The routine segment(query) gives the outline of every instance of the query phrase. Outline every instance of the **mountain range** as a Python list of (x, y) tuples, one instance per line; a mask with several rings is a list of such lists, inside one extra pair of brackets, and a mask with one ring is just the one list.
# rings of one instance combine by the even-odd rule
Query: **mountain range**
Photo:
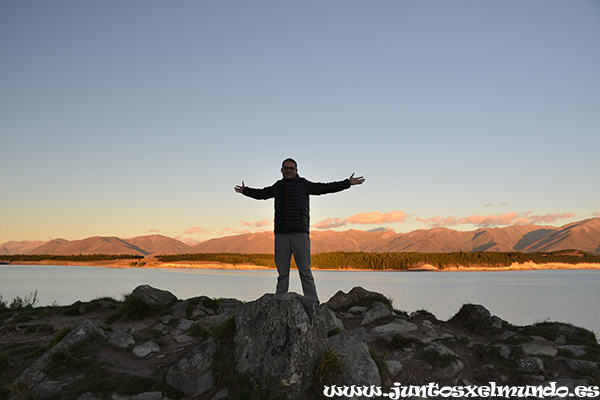
[[(337, 231), (311, 231), (311, 252), (317, 253), (343, 251), (348, 252), (451, 252), (457, 251), (472, 252), (488, 251), (495, 252), (547, 252), (571, 249), (584, 251), (593, 254), (600, 255), (600, 218), (591, 218), (559, 227), (530, 225), (516, 225), (498, 228), (481, 228), (474, 231), (458, 231), (442, 227), (418, 230), (407, 233), (396, 233), (392, 231), (361, 231), (357, 230)], [(21, 254), (43, 255), (48, 254), (58, 255), (87, 254), (121, 254), (149, 256), (163, 254), (205, 253), (273, 253), (273, 232), (259, 232), (212, 239), (195, 245), (189, 245), (162, 235), (153, 235), (124, 239), (116, 237), (94, 237), (78, 240), (55, 239), (47, 242), (32, 241), (10, 242), (0, 244), (0, 255)]]

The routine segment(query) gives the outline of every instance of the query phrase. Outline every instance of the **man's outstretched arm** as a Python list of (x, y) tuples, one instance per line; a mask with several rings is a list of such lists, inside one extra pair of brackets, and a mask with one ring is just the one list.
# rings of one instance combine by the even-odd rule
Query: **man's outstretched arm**
[(262, 189), (256, 189), (245, 186), (244, 181), (242, 181), (242, 185), (238, 185), (233, 188), (236, 192), (255, 199), (260, 200), (265, 200), (274, 197), (273, 190), (273, 186), (266, 187)]
[(343, 181), (332, 182), (326, 183), (320, 183), (308, 182), (307, 193), (311, 195), (319, 195), (331, 193), (335, 193), (343, 190), (348, 189), (352, 186), (362, 184), (365, 180), (363, 176), (358, 177), (354, 177), (354, 172), (351, 176)]

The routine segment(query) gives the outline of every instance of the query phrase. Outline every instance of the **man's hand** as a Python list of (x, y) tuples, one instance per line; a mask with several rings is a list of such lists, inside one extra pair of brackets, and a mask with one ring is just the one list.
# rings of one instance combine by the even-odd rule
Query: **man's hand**
[(349, 178), (350, 184), (353, 185), (357, 185), (361, 184), (365, 181), (364, 177), (360, 176), (355, 178), (353, 173)]
[(243, 193), (243, 190), (245, 186), (244, 181), (242, 181), (242, 185), (240, 186), (238, 185), (234, 187), (234, 190), (238, 193)]

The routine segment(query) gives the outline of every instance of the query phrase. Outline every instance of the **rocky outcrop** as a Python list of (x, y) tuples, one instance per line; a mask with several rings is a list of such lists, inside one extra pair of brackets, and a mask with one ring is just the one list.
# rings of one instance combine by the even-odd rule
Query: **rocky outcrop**
[[(24, 398), (88, 400), (106, 398), (122, 400), (207, 399), (249, 398), (318, 399), (326, 387), (392, 387), (395, 381), (407, 385), (487, 385), (491, 382), (504, 385), (547, 385), (554, 381), (571, 387), (597, 385), (600, 381), (600, 348), (593, 333), (581, 328), (559, 323), (543, 323), (518, 328), (493, 315), (481, 305), (466, 304), (451, 320), (441, 321), (425, 310), (409, 314), (394, 309), (385, 296), (357, 287), (347, 293), (339, 292), (323, 305), (316, 306), (299, 294), (267, 295), (246, 304), (234, 299), (211, 299), (204, 296), (179, 301), (171, 293), (144, 285), (130, 293), (149, 306), (145, 314), (124, 312), (129, 303), (106, 299), (60, 308), (5, 311), (0, 314), (0, 398), (17, 399)], [(136, 314), (136, 320), (122, 318)]]
[(294, 293), (279, 296), (268, 294), (253, 302), (245, 304), (240, 314), (236, 316), (235, 349), (235, 368), (241, 373), (249, 373), (261, 382), (271, 382), (271, 389), (276, 395), (284, 394), (293, 399), (302, 397), (310, 390), (315, 378), (315, 372), (326, 348), (326, 341), (329, 328), (334, 326), (331, 315), (321, 307), (316, 307), (306, 298)]

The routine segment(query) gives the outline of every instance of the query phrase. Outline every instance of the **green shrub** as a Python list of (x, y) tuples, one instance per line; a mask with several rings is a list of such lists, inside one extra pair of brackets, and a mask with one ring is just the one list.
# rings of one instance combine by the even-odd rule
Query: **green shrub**
[(10, 309), (23, 309), (27, 308), (29, 309), (34, 307), (38, 302), (37, 295), (37, 291), (35, 291), (22, 298), (18, 296), (13, 299), (9, 306)]

